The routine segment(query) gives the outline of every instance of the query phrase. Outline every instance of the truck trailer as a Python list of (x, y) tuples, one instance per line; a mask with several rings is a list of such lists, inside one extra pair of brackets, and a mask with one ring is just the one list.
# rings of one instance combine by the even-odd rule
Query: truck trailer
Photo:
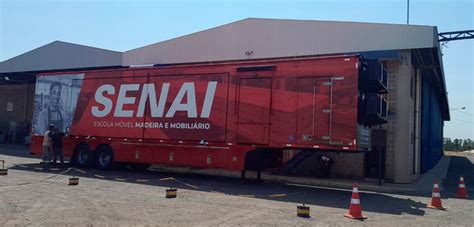
[(152, 164), (223, 169), (236, 171), (257, 170), (282, 167), (291, 157), (283, 158), (285, 151), (315, 151), (363, 152), (371, 150), (370, 127), (387, 122), (387, 105), (383, 94), (387, 92), (387, 74), (378, 60), (365, 59), (358, 55), (305, 57), (166, 65), (159, 65), (113, 69), (46, 73), (37, 75), (32, 134), (31, 152), (41, 157), (43, 134), (51, 124), (67, 135), (63, 140), (65, 156), (70, 157), (72, 163), (82, 167), (112, 168), (118, 163), (127, 163), (140, 167)]

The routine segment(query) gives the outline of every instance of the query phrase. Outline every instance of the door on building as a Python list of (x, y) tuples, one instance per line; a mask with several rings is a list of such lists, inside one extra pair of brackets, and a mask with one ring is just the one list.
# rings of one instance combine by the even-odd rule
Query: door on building
[(371, 134), (372, 147), (371, 151), (365, 152), (365, 178), (379, 178), (379, 174), (382, 180), (385, 178), (385, 170), (386, 148), (386, 130), (380, 129), (372, 129)]
[(238, 142), (246, 144), (268, 144), (269, 140), (270, 122), (271, 96), (272, 78), (268, 77), (260, 78), (242, 78), (239, 80), (238, 99)]

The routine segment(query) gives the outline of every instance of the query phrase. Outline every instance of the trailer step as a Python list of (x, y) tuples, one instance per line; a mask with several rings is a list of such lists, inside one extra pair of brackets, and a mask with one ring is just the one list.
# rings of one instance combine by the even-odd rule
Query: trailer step
[(308, 150), (300, 150), (297, 154), (283, 165), (284, 166), (273, 173), (279, 175), (277, 174), (285, 175), (289, 174), (302, 163), (309, 158), (316, 154), (316, 152)]

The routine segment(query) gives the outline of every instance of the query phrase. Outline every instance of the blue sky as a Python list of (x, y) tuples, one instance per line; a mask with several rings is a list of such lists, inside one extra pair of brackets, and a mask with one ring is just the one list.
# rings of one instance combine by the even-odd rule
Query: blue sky
[[(406, 0), (372, 0), (344, 1), (340, 0), (310, 1), (228, 1), (224, 0), (206, 1), (85, 1), (48, 1), (0, 0), (0, 62), (56, 40), (60, 40), (75, 43), (119, 51), (124, 51), (157, 42), (250, 17), (293, 19), (369, 22), (406, 24)], [(450, 106), (451, 108), (466, 107), (462, 112), (455, 110), (451, 111), (452, 120), (445, 123), (445, 136), (460, 138), (474, 138), (474, 40), (452, 41), (443, 50), (443, 58)], [(437, 26), (440, 31), (474, 30), (474, 0), (410, 0), (410, 24)]]

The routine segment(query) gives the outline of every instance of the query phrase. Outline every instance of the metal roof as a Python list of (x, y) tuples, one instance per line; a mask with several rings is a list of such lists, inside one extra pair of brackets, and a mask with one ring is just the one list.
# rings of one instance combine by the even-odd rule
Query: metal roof
[(122, 66), (122, 53), (120, 52), (102, 49), (59, 41), (55, 41), (53, 42), (12, 58), (2, 62), (0, 62), (0, 73), (24, 72), (68, 69), (87, 68), (114, 66)]
[(367, 23), (297, 20), (275, 19), (263, 19), (249, 18), (199, 32), (124, 52), (123, 57), (123, 65), (164, 64), (202, 62), (265, 58), (349, 53), (382, 50), (392, 50), (426, 48), (432, 48), (438, 46), (438, 37), (433, 26), (404, 25)]

